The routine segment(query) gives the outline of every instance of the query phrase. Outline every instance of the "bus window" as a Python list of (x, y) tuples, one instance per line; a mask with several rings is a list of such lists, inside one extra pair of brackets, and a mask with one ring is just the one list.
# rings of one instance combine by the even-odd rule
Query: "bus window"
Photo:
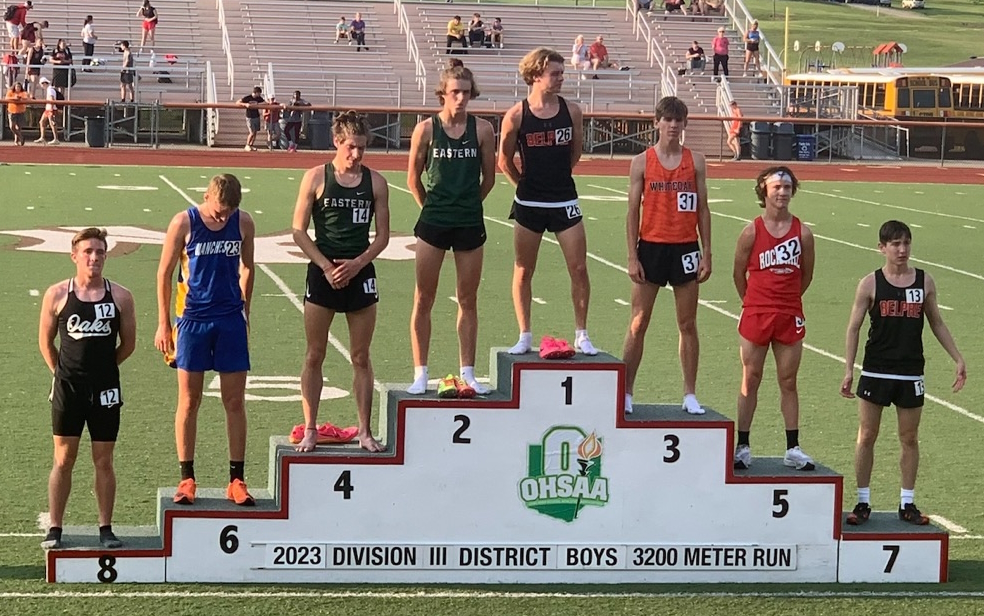
[(913, 98), (913, 108), (926, 109), (931, 109), (936, 107), (936, 94), (935, 90), (921, 89), (912, 90)]
[(885, 84), (876, 84), (875, 88), (873, 106), (877, 108), (884, 108), (886, 100), (886, 89)]
[(910, 108), (910, 90), (907, 88), (902, 88), (898, 90), (897, 102), (898, 100), (897, 107), (900, 108)]
[(952, 106), (951, 99), (951, 90), (948, 88), (939, 88), (939, 108), (949, 108)]

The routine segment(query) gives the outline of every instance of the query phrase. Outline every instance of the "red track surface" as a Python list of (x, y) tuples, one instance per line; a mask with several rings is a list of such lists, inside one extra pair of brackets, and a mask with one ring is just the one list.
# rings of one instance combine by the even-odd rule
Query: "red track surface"
[[(177, 166), (223, 168), (281, 168), (300, 169), (322, 164), (333, 155), (329, 152), (252, 152), (224, 149), (190, 148), (149, 150), (143, 149), (74, 147), (62, 146), (0, 147), (0, 161), (11, 163), (113, 165), (141, 165), (163, 167)], [(942, 168), (938, 163), (866, 164), (837, 162), (787, 163), (801, 180), (822, 180), (941, 183), (946, 184), (984, 184), (984, 168), (954, 164)], [(713, 179), (752, 179), (772, 161), (720, 162), (708, 161), (708, 176)], [(585, 175), (628, 175), (629, 159), (592, 158), (581, 159), (575, 173)], [(402, 171), (407, 169), (407, 153), (369, 153), (365, 159), (366, 165), (379, 170)]]

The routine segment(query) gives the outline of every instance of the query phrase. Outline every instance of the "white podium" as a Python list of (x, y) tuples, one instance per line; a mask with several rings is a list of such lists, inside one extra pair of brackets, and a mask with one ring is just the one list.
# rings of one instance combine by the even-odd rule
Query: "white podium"
[[(634, 415), (623, 415), (624, 364), (608, 355), (551, 361), (492, 350), (492, 395), (474, 400), (439, 400), (434, 393), (411, 397), (396, 385), (382, 399), (379, 425), (388, 453), (369, 455), (354, 445), (322, 447), (310, 454), (297, 454), (284, 438), (272, 438), (269, 489), (256, 492), (257, 508), (239, 508), (224, 499), (224, 490), (201, 490), (194, 507), (172, 505), (173, 489), (160, 490), (157, 526), (121, 531), (124, 549), (100, 550), (94, 537), (66, 532), (67, 548), (47, 553), (49, 582), (453, 583), (569, 583), (945, 581), (947, 535), (934, 527), (918, 529), (875, 516), (857, 535), (842, 528), (842, 476), (819, 464), (813, 473), (784, 468), (781, 459), (756, 458), (750, 471), (733, 471), (734, 422), (715, 412), (691, 417), (677, 406), (636, 405)], [(900, 546), (887, 574), (885, 545)]]

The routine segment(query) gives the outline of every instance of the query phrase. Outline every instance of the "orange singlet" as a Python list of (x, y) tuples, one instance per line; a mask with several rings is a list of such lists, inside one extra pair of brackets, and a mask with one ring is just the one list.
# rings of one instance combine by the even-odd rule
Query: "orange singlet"
[(698, 201), (696, 173), (692, 153), (688, 148), (683, 147), (681, 162), (677, 168), (669, 170), (662, 166), (653, 146), (646, 151), (646, 163), (640, 225), (640, 239), (647, 242), (677, 244), (694, 242), (698, 241), (697, 224), (697, 205)]

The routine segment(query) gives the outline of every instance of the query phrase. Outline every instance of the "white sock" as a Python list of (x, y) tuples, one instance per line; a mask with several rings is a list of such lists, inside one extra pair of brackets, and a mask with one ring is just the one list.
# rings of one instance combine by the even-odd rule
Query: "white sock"
[(914, 490), (907, 490), (903, 488), (900, 495), (901, 499), (901, 503), (903, 507), (907, 504), (912, 504), (914, 501)]
[(705, 414), (705, 410), (701, 406), (696, 398), (695, 394), (686, 394), (683, 400), (682, 406), (689, 414), (696, 415), (700, 415)]
[(474, 374), (474, 366), (461, 366), (460, 371), (461, 379), (468, 385), (473, 388), (478, 395), (485, 395), (490, 392), (490, 388), (483, 384), (478, 382)]
[(586, 329), (575, 329), (575, 347), (583, 353), (590, 356), (595, 356), (598, 352), (589, 339)]
[(870, 504), (870, 487), (860, 488), (860, 486), (857, 490), (858, 498), (858, 502), (861, 503)]
[(508, 351), (509, 354), (524, 354), (530, 352), (532, 348), (532, 341), (533, 339), (531, 331), (521, 332), (518, 342), (512, 347)]
[(414, 370), (414, 381), (406, 391), (411, 394), (416, 395), (424, 394), (426, 392), (428, 379), (428, 370), (427, 366), (416, 366)]
[(632, 394), (626, 392), (625, 397), (625, 402), (624, 409), (626, 414), (631, 414), (633, 411), (632, 398)]

